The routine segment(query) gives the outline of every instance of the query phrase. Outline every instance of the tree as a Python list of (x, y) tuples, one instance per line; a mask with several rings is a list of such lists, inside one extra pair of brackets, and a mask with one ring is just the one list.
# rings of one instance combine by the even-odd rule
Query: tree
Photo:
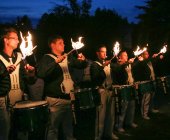
[(82, 16), (89, 16), (89, 11), (91, 7), (91, 4), (92, 0), (83, 0), (82, 3), (82, 9), (81, 7), (82, 11)]
[(31, 30), (33, 29), (32, 26), (31, 21), (27, 15), (22, 16), (24, 17), (17, 17), (16, 25), (19, 31), (21, 31), (25, 33), (26, 33)]
[(80, 15), (80, 7), (77, 1), (78, 0), (68, 0), (69, 3), (73, 13), (73, 15), (78, 16)]
[(139, 34), (137, 40), (144, 40), (144, 41), (149, 43), (151, 46), (155, 46), (151, 48), (155, 50), (158, 48), (164, 44), (164, 43), (168, 43), (170, 38), (169, 39), (170, 33), (170, 1), (166, 0), (147, 0), (145, 6), (136, 6), (138, 9), (143, 10), (143, 13), (136, 17), (140, 19), (139, 25), (137, 26)]

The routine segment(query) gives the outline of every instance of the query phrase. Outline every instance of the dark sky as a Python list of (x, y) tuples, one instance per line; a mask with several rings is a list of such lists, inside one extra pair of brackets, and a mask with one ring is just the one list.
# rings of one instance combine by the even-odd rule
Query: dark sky
[[(31, 18), (39, 19), (43, 13), (47, 12), (51, 9), (57, 4), (66, 4), (66, 0), (63, 2), (65, 0), (0, 0), (0, 22), (9, 21), (9, 20), (13, 20), (18, 16), (28, 15)], [(138, 5), (142, 5), (146, 4), (143, 2), (146, 0), (92, 0), (92, 4), (91, 13), (94, 13), (95, 9), (99, 7), (101, 8), (114, 9), (123, 17), (127, 17), (128, 21), (131, 22), (137, 22), (137, 20), (135, 18), (135, 16), (139, 14), (142, 11), (140, 11), (133, 6)]]

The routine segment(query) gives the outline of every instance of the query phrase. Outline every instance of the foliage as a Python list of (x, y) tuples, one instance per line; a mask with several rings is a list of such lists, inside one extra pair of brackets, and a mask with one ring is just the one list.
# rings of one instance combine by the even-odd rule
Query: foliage
[[(123, 43), (123, 40), (127, 34), (129, 26), (127, 19), (123, 19), (117, 12), (113, 10), (103, 9), (97, 9), (94, 15), (89, 15), (89, 10), (91, 6), (91, 0), (83, 0), (81, 4), (76, 3), (76, 0), (69, 0), (71, 6), (59, 6), (59, 5), (55, 7), (51, 11), (51, 13), (45, 13), (41, 18), (39, 23), (37, 27), (37, 31), (39, 38), (38, 42), (40, 43), (38, 45), (40, 49), (41, 47), (41, 54), (45, 53), (50, 50), (47, 46), (47, 41), (48, 37), (52, 34), (58, 34), (62, 35), (65, 40), (66, 51), (68, 51), (72, 49), (71, 44), (71, 39), (76, 40), (79, 36), (83, 36), (84, 38), (83, 40), (85, 44), (85, 46), (81, 51), (86, 54), (88, 58), (94, 59), (95, 57), (95, 51), (99, 44), (105, 44), (110, 48), (107, 50), (112, 50), (113, 44), (117, 40)], [(75, 7), (79, 6), (79, 8)], [(77, 9), (81, 9), (80, 11)]]
[(151, 47), (152, 50), (154, 51), (161, 47), (164, 43), (169, 44), (170, 28), (170, 1), (166, 0), (147, 0), (145, 6), (137, 6), (138, 9), (143, 10), (144, 13), (139, 15), (138, 17), (140, 20), (140, 22), (138, 26), (137, 27), (137, 33), (138, 35), (136, 39), (137, 40), (141, 43), (149, 43)]

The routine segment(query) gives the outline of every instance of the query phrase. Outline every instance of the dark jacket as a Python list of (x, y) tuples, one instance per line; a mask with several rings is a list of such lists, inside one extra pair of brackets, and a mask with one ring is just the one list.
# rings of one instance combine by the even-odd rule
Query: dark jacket
[(156, 58), (150, 58), (142, 61), (138, 61), (138, 62), (135, 66), (133, 70), (134, 74), (135, 81), (144, 81), (151, 80), (151, 71), (148, 65), (149, 62), (151, 62), (154, 70), (155, 64), (159, 59), (158, 57)]
[(113, 70), (112, 75), (113, 79), (112, 77), (113, 80), (113, 84), (116, 85), (127, 85), (128, 84), (127, 79), (128, 81), (128, 75), (125, 69), (128, 65), (132, 65), (131, 66), (132, 77), (134, 77), (133, 72), (133, 65), (135, 64), (131, 64), (127, 63), (120, 65), (122, 64), (115, 63), (113, 66)]
[[(10, 74), (7, 71), (6, 67), (2, 61), (0, 59), (0, 96), (6, 96), (9, 92), (11, 88)], [(26, 79), (27, 79), (25, 71), (23, 62), (20, 63), (19, 76), (20, 86), (21, 90), (25, 91), (26, 89)], [(9, 62), (10, 62), (9, 57), (9, 56), (2, 52), (0, 52), (1, 55)], [(14, 54), (12, 58), (13, 63), (15, 63), (17, 59), (18, 56), (16, 52), (14, 52)]]
[[(45, 96), (53, 97), (57, 97), (58, 95), (63, 94), (60, 86), (63, 80), (63, 73), (62, 69), (59, 64), (58, 65), (55, 61), (55, 59), (48, 55), (44, 55), (38, 66), (37, 71), (37, 76), (43, 79), (44, 79), (44, 92)], [(72, 68), (74, 67), (79, 69), (84, 68), (86, 67), (87, 63), (86, 61), (80, 61), (70, 55), (68, 57), (68, 66), (70, 75), (72, 76)], [(52, 55), (56, 56), (55, 54)], [(72, 79), (74, 79), (73, 77)]]
[[(104, 71), (104, 67), (102, 66), (103, 64), (102, 60), (97, 59), (96, 61), (99, 63), (93, 62), (91, 65), (90, 70), (90, 72), (92, 84), (93, 87), (99, 86), (103, 86), (102, 85), (104, 82), (106, 78), (106, 75)], [(112, 64), (113, 66), (112, 62), (110, 65), (111, 71), (111, 76), (112, 74)], [(97, 64), (100, 63), (102, 65)]]

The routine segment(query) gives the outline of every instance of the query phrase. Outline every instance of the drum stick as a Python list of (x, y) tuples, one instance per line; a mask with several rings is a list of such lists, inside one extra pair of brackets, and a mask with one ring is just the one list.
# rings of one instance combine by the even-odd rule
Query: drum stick
[(73, 49), (66, 54), (67, 56), (73, 52), (74, 51), (76, 50), (74, 49)]
[(96, 107), (96, 129), (95, 127), (96, 131), (96, 135), (99, 136), (99, 107)]
[(73, 116), (74, 123), (76, 126), (77, 122), (75, 110), (74, 103), (71, 104), (71, 105)]
[(116, 96), (115, 97), (116, 111), (116, 119), (119, 126), (119, 114), (120, 116), (119, 112), (120, 114), (119, 109), (119, 102), (118, 91), (117, 90), (119, 89), (115, 88), (114, 91)]
[(71, 106), (73, 117), (74, 123), (76, 126), (77, 122), (77, 121), (75, 113), (75, 103), (74, 105), (75, 101), (75, 97), (73, 92), (72, 90), (70, 94), (71, 102)]

